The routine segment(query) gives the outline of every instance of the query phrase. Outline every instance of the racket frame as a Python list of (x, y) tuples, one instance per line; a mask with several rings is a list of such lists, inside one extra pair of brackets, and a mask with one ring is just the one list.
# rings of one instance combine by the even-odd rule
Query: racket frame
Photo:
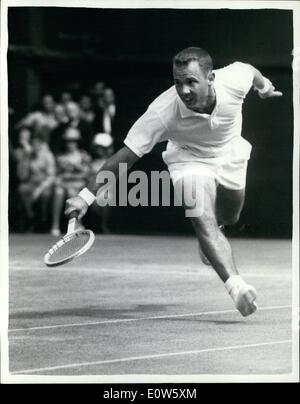
[[(95, 234), (90, 230), (83, 229), (76, 230), (77, 222), (77, 217), (76, 213), (73, 213), (68, 222), (68, 227), (66, 235), (56, 242), (47, 252), (44, 257), (44, 262), (48, 267), (52, 267), (59, 266), (65, 264), (69, 262), (75, 258), (83, 254), (91, 247), (95, 240)], [(80, 249), (69, 257), (59, 261), (51, 262), (49, 260), (53, 253), (58, 249), (71, 238), (72, 238), (77, 234), (83, 234), (81, 233), (89, 234), (89, 239), (87, 243)]]
[[(68, 233), (50, 248), (44, 257), (44, 262), (48, 267), (52, 267), (59, 266), (65, 264), (85, 253), (92, 245), (94, 243), (95, 237), (94, 233), (90, 230), (78, 230), (76, 231), (71, 232), (73, 233)], [(58, 249), (71, 238), (72, 238), (77, 234), (86, 233), (84, 234), (89, 233), (89, 239), (87, 243), (80, 249), (69, 257), (59, 261), (50, 262), (50, 258), (57, 249)]]

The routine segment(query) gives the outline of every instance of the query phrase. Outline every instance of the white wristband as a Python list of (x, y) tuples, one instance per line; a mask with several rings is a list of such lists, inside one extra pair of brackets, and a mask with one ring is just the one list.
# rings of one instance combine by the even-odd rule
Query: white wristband
[(256, 88), (258, 87), (254, 88), (261, 94), (264, 94), (268, 92), (270, 89), (272, 85), (272, 84), (270, 80), (264, 77), (263, 76), (264, 83), (264, 87), (261, 89)]
[(78, 195), (79, 196), (88, 204), (88, 206), (92, 205), (92, 204), (96, 199), (95, 195), (91, 192), (90, 192), (88, 188), (85, 188), (81, 190)]

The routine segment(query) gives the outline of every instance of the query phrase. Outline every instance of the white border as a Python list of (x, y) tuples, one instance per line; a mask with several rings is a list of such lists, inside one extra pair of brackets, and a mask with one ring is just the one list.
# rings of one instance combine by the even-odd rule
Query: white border
[(0, 201), (0, 245), (1, 269), (0, 273), (1, 289), (1, 307), (4, 308), (0, 311), (1, 329), (1, 383), (104, 383), (151, 383), (162, 382), (182, 383), (186, 382), (195, 383), (203, 382), (212, 383), (219, 382), (223, 383), (232, 382), (294, 382), (299, 381), (299, 233), (299, 109), (300, 102), (299, 91), (299, 71), (293, 73), (294, 131), (293, 194), (293, 322), (293, 369), (291, 374), (283, 375), (165, 375), (128, 375), (100, 376), (65, 376), (11, 375), (8, 371), (8, 340), (7, 336), (8, 324), (8, 208), (7, 200), (8, 190), (8, 174), (8, 140), (6, 134), (8, 130), (7, 79), (7, 64), (6, 55), (8, 43), (7, 26), (7, 7), (33, 6), (46, 7), (122, 8), (138, 8), (217, 9), (221, 8), (234, 9), (283, 9), (294, 10), (294, 48), (300, 47), (300, 5), (298, 1), (236, 1), (166, 0), (60, 0), (45, 1), (41, 0), (1, 0), (1, 44), (0, 49), (1, 97), (0, 101), (1, 137), (1, 168), (0, 189), (2, 197)]
[(0, 139), (0, 165), (1, 169), (0, 184), (0, 256), (1, 263), (0, 278), (0, 308), (1, 306), (0, 314), (1, 348), (1, 377), (7, 378), (9, 358), (8, 353), (8, 303), (9, 299), (8, 254), (8, 199), (7, 201), (8, 190), (8, 105), (7, 101), (8, 97), (7, 63), (6, 55), (8, 44), (7, 21), (7, 12), (5, 0), (1, 3), (0, 16), (1, 20), (0, 33), (0, 72), (1, 76), (0, 83), (0, 89), (1, 93), (0, 102), (0, 120), (1, 124)]
[(96, 8), (169, 8), (186, 9), (190, 8), (201, 9), (218, 9), (222, 8), (231, 9), (273, 9), (295, 9), (300, 6), (298, 1), (265, 1), (229, 0), (176, 0), (48, 0), (48, 2), (41, 0), (2, 0), (9, 6), (15, 7), (26, 6), (53, 7), (73, 7)]
[[(294, 140), (293, 171), (293, 250), (293, 300), (292, 319), (293, 341), (293, 371), (299, 380), (299, 164), (300, 142), (300, 122), (299, 118), (300, 114), (300, 71), (293, 70), (293, 95), (294, 117)], [(300, 4), (299, 1), (294, 11), (294, 49), (300, 49)]]

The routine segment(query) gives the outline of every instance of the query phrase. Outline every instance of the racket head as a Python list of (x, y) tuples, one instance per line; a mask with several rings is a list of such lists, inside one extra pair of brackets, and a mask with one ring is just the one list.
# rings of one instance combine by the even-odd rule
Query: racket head
[(85, 230), (76, 230), (71, 233), (67, 234), (63, 237), (50, 248), (44, 257), (44, 262), (48, 267), (52, 267), (59, 266), (65, 264), (69, 262), (75, 258), (85, 253), (92, 245), (94, 243), (95, 237), (94, 233), (90, 230), (83, 229)]

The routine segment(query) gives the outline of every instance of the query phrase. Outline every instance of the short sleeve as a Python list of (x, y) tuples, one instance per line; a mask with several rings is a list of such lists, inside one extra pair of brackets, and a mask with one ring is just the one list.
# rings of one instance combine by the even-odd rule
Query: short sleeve
[(226, 86), (234, 91), (236, 91), (237, 95), (244, 97), (246, 96), (252, 86), (253, 82), (254, 74), (252, 69), (250, 65), (245, 63), (239, 62), (235, 62), (223, 68), (216, 71), (217, 77), (221, 79)]
[(137, 120), (128, 133), (123, 143), (130, 149), (139, 157), (141, 157), (145, 154), (149, 153), (156, 144), (165, 140), (167, 140), (167, 130), (158, 114), (154, 109), (148, 108), (148, 110)]

